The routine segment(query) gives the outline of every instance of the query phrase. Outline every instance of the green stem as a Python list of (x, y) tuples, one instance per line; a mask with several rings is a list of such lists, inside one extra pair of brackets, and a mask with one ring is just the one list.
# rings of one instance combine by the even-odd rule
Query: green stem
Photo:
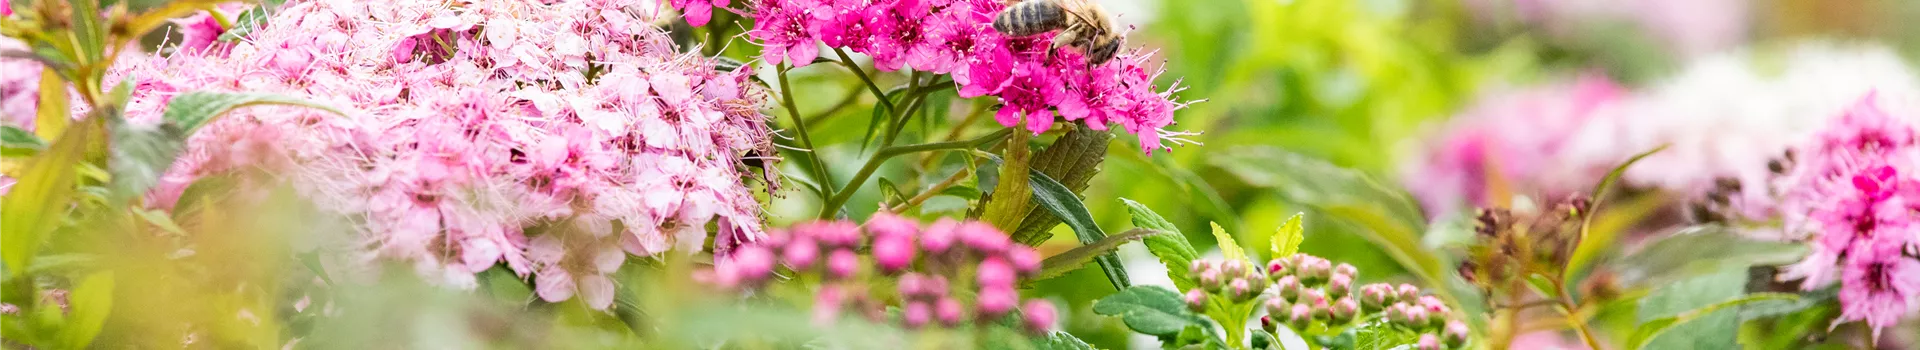
[(235, 28), (234, 22), (230, 19), (214, 5), (208, 5), (203, 7), (223, 30), (229, 30)]
[(1592, 332), (1584, 320), (1580, 319), (1578, 311), (1577, 304), (1572, 300), (1565, 283), (1564, 280), (1556, 280), (1555, 283), (1559, 293), (1558, 299), (1567, 322), (1574, 327), (1589, 349), (1601, 349), (1600, 345), (1597, 340), (1593, 337)]
[(895, 156), (920, 152), (941, 150), (973, 148), (999, 141), (1009, 135), (1015, 129), (1007, 128), (1000, 131), (970, 140), (920, 144), (886, 147), (876, 152), (854, 176), (842, 190), (838, 192), (824, 204), (818, 217), (828, 218), (853, 195), (862, 184), (888, 159)]
[(806, 128), (805, 122), (799, 115), (787, 75), (788, 68), (783, 64), (776, 68), (784, 106), (792, 122), (802, 146), (806, 149), (807, 157), (813, 165), (815, 181), (821, 186), (822, 194), (825, 200), (825, 194), (834, 193), (832, 182), (829, 172), (820, 158), (819, 153), (812, 142)]
[(897, 111), (885, 92), (878, 87), (862, 68), (857, 65), (844, 50), (838, 47), (832, 48), (840, 60), (839, 62), (850, 70), (861, 80), (865, 83), (870, 91), (879, 99), (880, 103), (890, 111)]

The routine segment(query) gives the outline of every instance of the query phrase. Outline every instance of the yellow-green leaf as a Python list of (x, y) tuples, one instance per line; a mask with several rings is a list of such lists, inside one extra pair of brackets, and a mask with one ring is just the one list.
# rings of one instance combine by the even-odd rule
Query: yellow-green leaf
[(35, 126), (35, 135), (42, 139), (51, 140), (60, 135), (66, 130), (71, 119), (67, 84), (51, 69), (42, 69)]
[(1271, 257), (1276, 259), (1292, 255), (1298, 251), (1299, 245), (1303, 242), (1304, 238), (1302, 223), (1303, 214), (1296, 213), (1283, 224), (1270, 239), (1271, 253)]
[(111, 272), (99, 272), (88, 276), (77, 285), (72, 291), (70, 302), (72, 312), (69, 321), (60, 331), (61, 341), (72, 349), (86, 349), (102, 329), (113, 306), (113, 292), (115, 283)]
[(1246, 255), (1243, 249), (1237, 242), (1232, 235), (1228, 233), (1219, 224), (1210, 222), (1213, 234), (1217, 240), (1217, 244), (1222, 251), (1226, 259), (1237, 260), (1247, 260)]
[(101, 122), (94, 120), (82, 124), (81, 128), (71, 128), (55, 141), (48, 150), (29, 160), (20, 173), (18, 181), (4, 199), (0, 199), (0, 244), (0, 259), (10, 268), (26, 268), (47, 234), (55, 229), (64, 218), (68, 207), (73, 198), (77, 166), (81, 161), (90, 138), (97, 134)]

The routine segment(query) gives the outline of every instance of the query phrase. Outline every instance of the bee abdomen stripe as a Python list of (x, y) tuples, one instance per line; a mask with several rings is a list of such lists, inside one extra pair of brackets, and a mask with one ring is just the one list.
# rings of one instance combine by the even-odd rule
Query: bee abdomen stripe
[(1059, 6), (1040, 0), (1031, 0), (1019, 3), (1005, 9), (994, 19), (993, 26), (995, 30), (1011, 36), (1020, 37), (1033, 35), (1057, 29), (1063, 26), (1065, 19), (1065, 14)]

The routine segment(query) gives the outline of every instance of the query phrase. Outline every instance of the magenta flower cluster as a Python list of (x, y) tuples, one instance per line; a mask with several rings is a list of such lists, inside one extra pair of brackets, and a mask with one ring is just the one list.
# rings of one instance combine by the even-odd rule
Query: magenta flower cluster
[(1261, 304), (1267, 315), (1260, 317), (1262, 328), (1272, 333), (1282, 324), (1297, 330), (1306, 330), (1317, 324), (1335, 329), (1358, 320), (1379, 319), (1389, 324), (1423, 334), (1414, 348), (1422, 349), (1459, 348), (1468, 338), (1469, 330), (1464, 322), (1450, 319), (1454, 314), (1443, 301), (1412, 285), (1371, 284), (1359, 287), (1356, 295), (1354, 283), (1358, 273), (1356, 266), (1344, 263), (1335, 264), (1324, 258), (1306, 254), (1296, 254), (1271, 260), (1263, 266), (1249, 266), (1249, 262), (1236, 259), (1194, 260), (1188, 274), (1195, 277), (1199, 287), (1187, 291), (1183, 298), (1190, 308), (1197, 312), (1207, 311), (1212, 296), (1221, 296), (1234, 303), (1265, 299)]
[(1813, 254), (1787, 269), (1782, 279), (1804, 279), (1802, 287), (1811, 291), (1839, 280), (1842, 314), (1836, 323), (1864, 320), (1874, 331), (1876, 340), (1881, 329), (1894, 325), (1920, 307), (1920, 257), (1914, 256), (1920, 244), (1920, 164), (1920, 142), (1913, 125), (1880, 109), (1871, 93), (1825, 128), (1811, 143), (1793, 150), (1794, 165), (1780, 181), (1784, 187), (1780, 208), (1787, 216), (1789, 228), (1812, 231)]
[[(1142, 149), (1167, 148), (1162, 141), (1178, 143), (1186, 133), (1166, 130), (1173, 122), (1173, 112), (1188, 103), (1172, 100), (1177, 87), (1156, 91), (1152, 82), (1163, 70), (1145, 67), (1150, 54), (1130, 51), (1103, 65), (1089, 66), (1083, 56), (1066, 48), (1049, 57), (1048, 48), (1052, 33), (1023, 38), (1007, 38), (991, 28), (992, 17), (1007, 5), (1001, 0), (750, 0), (754, 26), (748, 35), (764, 47), (762, 58), (768, 64), (784, 63), (797, 67), (809, 65), (821, 54), (820, 45), (850, 50), (870, 56), (879, 70), (892, 71), (910, 67), (914, 70), (951, 75), (961, 97), (997, 96), (1004, 104), (995, 117), (1000, 124), (1010, 127), (1022, 125), (1036, 134), (1051, 129), (1057, 116), (1068, 121), (1079, 121), (1096, 130), (1105, 130), (1111, 122), (1138, 136)], [(687, 13), (690, 24), (703, 25), (708, 6), (725, 5), (727, 1), (681, 0), (671, 2)]]
[(109, 79), (133, 79), (135, 87), (126, 117), (136, 122), (155, 122), (173, 95), (196, 90), (275, 93), (319, 102), (350, 112), (344, 117), (292, 106), (241, 108), (194, 135), (181, 159), (164, 176), (148, 202), (165, 207), (196, 179), (240, 169), (270, 169), (322, 208), (350, 220), (366, 257), (411, 262), (420, 273), (455, 286), (474, 286), (473, 273), (500, 265), (534, 280), (540, 298), (557, 302), (578, 295), (595, 309), (610, 306), (615, 287), (610, 275), (631, 255), (645, 257), (676, 249), (690, 253), (704, 249), (711, 226), (718, 229), (712, 250), (723, 256), (740, 243), (764, 237), (758, 202), (744, 179), (775, 181), (746, 168), (747, 160), (772, 153), (768, 129), (760, 112), (765, 94), (743, 71), (719, 70), (710, 59), (677, 53), (666, 35), (643, 20), (654, 9), (651, 2), (612, 0), (547, 4), (519, 1), (319, 1), (290, 2), (241, 42), (215, 42), (202, 20), (185, 20), (187, 41), (166, 56), (122, 58)]
[(1037, 334), (1051, 330), (1059, 312), (1051, 303), (1036, 299), (1020, 301), (1016, 283), (1039, 273), (1041, 257), (1033, 248), (1012, 242), (1006, 234), (984, 222), (944, 219), (924, 227), (911, 220), (883, 212), (872, 216), (863, 227), (847, 221), (820, 221), (797, 224), (787, 230), (774, 229), (767, 240), (740, 247), (732, 257), (715, 262), (713, 270), (700, 278), (723, 288), (757, 288), (779, 277), (779, 265), (796, 275), (819, 276), (823, 282), (812, 303), (816, 324), (831, 325), (845, 313), (860, 315), (874, 322), (887, 322), (886, 308), (890, 306), (900, 309), (898, 324), (911, 329), (930, 326), (955, 327), (968, 320), (990, 322), (1015, 313), (1026, 329)]

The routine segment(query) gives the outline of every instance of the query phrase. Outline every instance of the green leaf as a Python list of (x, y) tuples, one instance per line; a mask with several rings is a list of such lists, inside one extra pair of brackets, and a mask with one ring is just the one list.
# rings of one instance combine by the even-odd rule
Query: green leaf
[(69, 303), (71, 310), (70, 318), (59, 333), (63, 344), (75, 349), (87, 348), (101, 331), (113, 306), (113, 293), (115, 284), (112, 272), (99, 272), (88, 276), (75, 286), (70, 295)]
[(1212, 229), (1212, 233), (1216, 240), (1218, 246), (1223, 252), (1224, 257), (1229, 260), (1248, 260), (1244, 250), (1235, 240), (1233, 236), (1216, 223), (1210, 223)]
[(79, 128), (70, 128), (45, 152), (30, 160), (19, 174), (18, 181), (0, 202), (0, 259), (11, 269), (22, 269), (28, 266), (44, 240), (45, 235), (55, 230), (65, 218), (74, 196), (77, 167), (82, 162), (87, 145), (99, 130), (100, 121), (83, 122)]
[(1164, 232), (1147, 229), (1136, 228), (1116, 235), (1108, 236), (1096, 242), (1078, 247), (1069, 250), (1049, 257), (1042, 261), (1041, 271), (1033, 280), (1043, 280), (1059, 276), (1078, 269), (1089, 261), (1101, 256), (1109, 255), (1116, 249), (1123, 244), (1147, 237), (1164, 233)]
[(1113, 294), (1096, 302), (1093, 307), (1095, 314), (1120, 317), (1129, 328), (1140, 333), (1163, 337), (1174, 337), (1189, 326), (1196, 325), (1207, 327), (1205, 319), (1189, 310), (1186, 304), (1176, 292), (1157, 286), (1134, 286)]
[(236, 42), (252, 32), (265, 25), (266, 20), (283, 4), (285, 0), (264, 0), (254, 7), (236, 16), (233, 21), (234, 27), (227, 30), (216, 39), (225, 42)]
[(276, 94), (254, 93), (230, 93), (195, 91), (180, 94), (171, 99), (163, 113), (163, 120), (178, 126), (186, 135), (190, 135), (226, 112), (236, 108), (267, 104), (301, 106), (321, 109), (340, 115), (346, 115), (346, 113), (334, 108), (303, 99)]
[(1286, 221), (1276, 232), (1270, 239), (1270, 258), (1277, 259), (1293, 255), (1298, 251), (1299, 245), (1303, 242), (1304, 238), (1302, 223), (1303, 214), (1297, 213)]
[(35, 151), (44, 150), (47, 146), (47, 142), (31, 132), (12, 126), (0, 126), (0, 147), (10, 150), (15, 149), (25, 149)]
[(979, 189), (968, 186), (951, 186), (942, 190), (939, 194), (957, 197), (970, 200), (979, 199), (983, 193)]
[(164, 211), (139, 208), (131, 208), (130, 210), (139, 218), (143, 221), (167, 233), (177, 235), (186, 235), (186, 232), (173, 221)]
[[(1741, 307), (1747, 304), (1791, 304), (1799, 301), (1799, 296), (1786, 293), (1753, 293), (1740, 298), (1712, 304), (1671, 316), (1658, 318), (1644, 322), (1638, 326), (1628, 342), (1628, 349), (1639, 349), (1650, 347), (1648, 341), (1679, 326), (1714, 315), (1720, 311)], [(1689, 339), (1698, 335), (1692, 334), (1687, 334)], [(1732, 316), (1723, 314), (1718, 316)]]
[(71, 119), (68, 94), (69, 88), (65, 81), (51, 69), (46, 69), (42, 71), (40, 83), (38, 87), (39, 91), (37, 113), (35, 124), (35, 134), (43, 139), (52, 139), (63, 134), (70, 123)]
[(111, 175), (111, 187), (116, 200), (125, 200), (145, 193), (172, 164), (190, 136), (199, 129), (232, 109), (253, 105), (274, 104), (313, 107), (341, 114), (338, 110), (301, 99), (273, 94), (243, 93), (189, 92), (173, 97), (163, 113), (163, 122), (153, 125), (132, 125), (117, 117), (109, 118), (114, 147), (111, 148), (112, 157), (108, 164)]
[(1049, 334), (1045, 337), (1037, 340), (1035, 345), (1037, 350), (1093, 350), (1094, 348), (1080, 339), (1068, 333), (1055, 331)]
[[(1568, 258), (1567, 267), (1562, 269), (1562, 280), (1570, 280), (1575, 272), (1583, 269), (1585, 264), (1593, 259), (1601, 250), (1612, 245), (1613, 237), (1618, 232), (1603, 232), (1604, 237), (1589, 237), (1595, 215), (1618, 180), (1630, 166), (1645, 158), (1667, 148), (1663, 145), (1636, 155), (1616, 166), (1597, 184), (1590, 194), (1591, 205), (1588, 213), (1580, 213), (1583, 218), (1573, 252)], [(1586, 244), (1590, 241), (1596, 244)]]
[(1608, 264), (1611, 268), (1619, 272), (1623, 281), (1635, 285), (1659, 285), (1669, 281), (1729, 270), (1744, 270), (1747, 266), (1785, 264), (1801, 260), (1810, 250), (1803, 244), (1754, 240), (1739, 236), (1719, 225), (1687, 227), (1670, 234), (1660, 235), (1637, 251)]
[[(1092, 246), (1106, 239), (1107, 235), (1096, 225), (1087, 209), (1077, 196), (1065, 187), (1043, 173), (1034, 171), (1029, 174), (1029, 184), (1035, 200), (1054, 215), (1063, 219), (1074, 231), (1083, 245)], [(1123, 266), (1116, 253), (1109, 251), (1094, 258), (1116, 291), (1132, 286)]]
[(1195, 281), (1187, 275), (1192, 261), (1199, 258), (1199, 254), (1175, 226), (1147, 207), (1130, 199), (1120, 198), (1130, 214), (1132, 224), (1136, 227), (1166, 232), (1169, 234), (1153, 235), (1145, 238), (1143, 243), (1148, 249), (1167, 269), (1168, 276), (1179, 290), (1187, 290), (1196, 287)]
[[(1092, 130), (1088, 128), (1076, 128), (1061, 136), (1053, 143), (1034, 155), (1030, 163), (1030, 168), (1055, 180), (1071, 192), (1078, 193), (1086, 189), (1092, 177), (1098, 173), (1112, 136), (1110, 132)], [(1016, 241), (1031, 245), (1035, 245), (1052, 237), (1051, 230), (1062, 222), (1061, 218), (1036, 207), (1031, 208), (1016, 230), (1010, 232)]]
[(1380, 350), (1393, 349), (1418, 342), (1419, 334), (1398, 327), (1394, 327), (1380, 321), (1372, 321), (1364, 324), (1351, 330), (1354, 336), (1354, 350)]
[[(1638, 303), (1637, 318), (1643, 324), (1655, 322), (1740, 297), (1747, 281), (1748, 276), (1746, 267), (1724, 269), (1716, 273), (1671, 283), (1653, 290)], [(1648, 332), (1638, 332), (1628, 349), (1636, 349), (1642, 346), (1661, 349), (1734, 349), (1739, 322), (1737, 315), (1729, 313), (1716, 315), (1696, 314), (1687, 318), (1688, 323), (1655, 327), (1642, 327)], [(1681, 327), (1663, 336), (1651, 329), (1674, 326)]]

